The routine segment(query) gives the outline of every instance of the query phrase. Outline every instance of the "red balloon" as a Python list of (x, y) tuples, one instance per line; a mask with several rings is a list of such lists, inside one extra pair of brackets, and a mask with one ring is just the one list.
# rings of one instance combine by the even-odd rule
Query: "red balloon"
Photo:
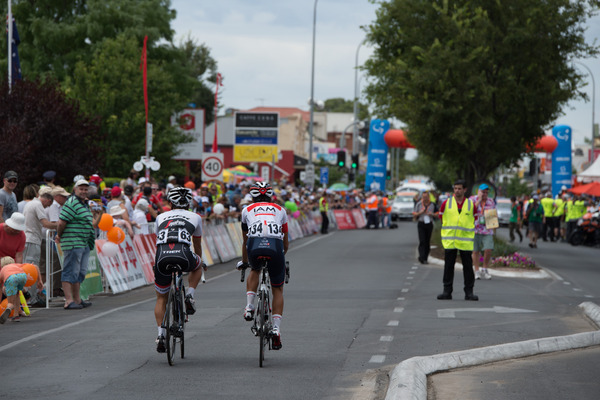
[[(547, 135), (540, 138), (536, 143), (534, 147), (534, 152), (540, 152), (551, 153), (555, 150), (558, 145), (558, 141), (553, 135)], [(529, 146), (527, 150), (531, 151)]]
[(393, 148), (415, 148), (408, 140), (404, 131), (397, 129), (391, 129), (386, 132), (384, 136), (384, 140), (388, 146), (388, 147)]

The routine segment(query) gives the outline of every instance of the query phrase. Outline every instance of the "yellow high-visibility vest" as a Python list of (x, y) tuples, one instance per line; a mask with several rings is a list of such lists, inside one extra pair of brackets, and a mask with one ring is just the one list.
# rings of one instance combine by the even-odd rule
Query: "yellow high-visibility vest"
[(456, 249), (469, 251), (473, 251), (475, 234), (474, 213), (474, 207), (473, 203), (470, 199), (466, 198), (460, 213), (459, 213), (457, 203), (453, 195), (446, 203), (442, 218), (441, 238), (444, 249)]

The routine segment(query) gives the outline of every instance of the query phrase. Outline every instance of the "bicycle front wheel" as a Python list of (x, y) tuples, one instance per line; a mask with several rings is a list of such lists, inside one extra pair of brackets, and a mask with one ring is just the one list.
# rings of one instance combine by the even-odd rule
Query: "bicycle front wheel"
[(164, 317), (166, 332), (166, 349), (167, 357), (169, 365), (173, 366), (173, 360), (175, 349), (175, 344), (176, 340), (172, 327), (175, 322), (176, 318), (173, 312), (175, 305), (175, 294), (173, 288), (169, 293)]

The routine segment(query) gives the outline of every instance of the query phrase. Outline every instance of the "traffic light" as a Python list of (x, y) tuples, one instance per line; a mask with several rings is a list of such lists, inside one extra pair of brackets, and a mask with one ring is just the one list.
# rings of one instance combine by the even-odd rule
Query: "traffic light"
[(352, 156), (352, 160), (351, 167), (354, 171), (355, 170), (358, 168), (359, 162), (359, 154), (353, 154)]
[(386, 173), (386, 180), (391, 180), (391, 170), (387, 170)]
[(343, 168), (345, 167), (346, 153), (344, 150), (341, 150), (337, 152), (337, 163), (338, 167)]

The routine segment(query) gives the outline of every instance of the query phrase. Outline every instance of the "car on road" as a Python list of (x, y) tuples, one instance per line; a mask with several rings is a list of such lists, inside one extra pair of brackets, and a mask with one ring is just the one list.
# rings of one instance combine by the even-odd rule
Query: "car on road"
[(511, 214), (511, 203), (510, 199), (506, 198), (497, 198), (496, 201), (498, 220), (500, 226), (508, 226)]
[(414, 197), (419, 193), (415, 192), (402, 191), (404, 192), (399, 192), (392, 203), (392, 207), (391, 216), (393, 222), (399, 219), (412, 219), (413, 215), (412, 214), (414, 207)]

